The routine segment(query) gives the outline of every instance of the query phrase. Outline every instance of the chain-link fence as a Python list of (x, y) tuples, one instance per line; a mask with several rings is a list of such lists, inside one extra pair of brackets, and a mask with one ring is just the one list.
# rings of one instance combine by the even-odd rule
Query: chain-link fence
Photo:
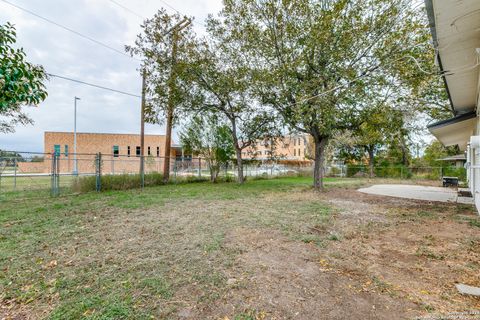
[[(112, 154), (79, 154), (19, 152), (1, 152), (0, 157), (0, 194), (17, 194), (31, 192), (37, 195), (56, 195), (82, 192), (108, 190), (118, 190), (163, 184), (166, 158), (162, 157), (147, 156), (143, 157)], [(248, 179), (277, 177), (282, 176), (313, 176), (313, 162), (307, 161), (293, 161), (271, 160), (267, 161), (253, 160), (245, 160), (243, 167), (244, 176)], [(383, 178), (440, 180), (444, 176), (457, 176), (461, 181), (465, 181), (465, 169), (454, 167), (419, 167), (389, 166), (389, 167), (373, 167), (373, 177)], [(210, 179), (210, 168), (206, 159), (191, 157), (170, 157), (168, 166), (170, 178), (169, 183), (177, 183)], [(354, 166), (334, 163), (328, 165), (323, 169), (326, 177), (346, 178), (361, 178), (370, 177), (370, 168), (366, 166)], [(218, 178), (222, 180), (233, 181), (237, 180), (237, 172), (236, 161), (232, 160), (218, 170)], [(140, 170), (142, 160), (144, 171)]]
[(456, 177), (461, 181), (466, 182), (466, 169), (463, 167), (457, 167), (453, 166), (449, 167), (418, 167), (396, 166), (385, 166), (373, 167), (373, 173), (369, 166), (345, 166), (345, 177), (370, 177), (400, 179), (406, 179), (439, 180), (444, 176)]
[[(109, 154), (77, 154), (21, 152), (7, 152), (3, 151), (0, 155), (0, 194), (33, 192), (40, 195), (48, 194), (55, 195), (87, 191), (95, 191), (135, 188), (164, 183), (163, 173), (167, 162), (165, 157), (144, 156), (146, 157)], [(205, 180), (210, 179), (210, 169), (205, 159), (189, 157), (170, 157), (168, 162), (169, 182), (174, 183), (195, 180)], [(235, 180), (233, 161), (219, 169), (218, 179)], [(143, 172), (140, 168), (143, 160)]]

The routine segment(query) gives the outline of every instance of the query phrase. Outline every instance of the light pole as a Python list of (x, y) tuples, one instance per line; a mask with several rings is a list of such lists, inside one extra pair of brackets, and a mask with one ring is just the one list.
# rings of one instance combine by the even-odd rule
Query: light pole
[(78, 175), (77, 153), (77, 145), (76, 126), (76, 122), (77, 104), (77, 100), (80, 100), (80, 98), (75, 96), (74, 99), (74, 147), (73, 145), (74, 153), (74, 164), (73, 173), (74, 175)]

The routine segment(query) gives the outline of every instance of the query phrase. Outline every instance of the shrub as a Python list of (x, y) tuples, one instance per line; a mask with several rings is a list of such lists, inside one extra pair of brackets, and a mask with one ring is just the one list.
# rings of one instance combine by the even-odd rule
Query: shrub
[(366, 166), (352, 166), (348, 165), (347, 168), (346, 173), (347, 177), (351, 177), (355, 176), (358, 172), (367, 172), (367, 170)]
[(462, 167), (445, 167), (447, 168), (443, 168), (443, 175), (445, 176), (449, 176), (458, 177), (460, 181), (466, 181), (466, 169)]
[[(141, 178), (140, 174), (123, 174), (119, 175), (103, 175), (101, 178), (101, 191), (116, 190), (125, 190), (139, 188), (141, 187)], [(78, 177), (73, 183), (73, 189), (77, 192), (90, 192), (96, 190), (96, 176), (88, 176), (86, 177)], [(152, 186), (163, 185), (163, 175), (160, 173), (149, 173), (144, 175), (144, 187)], [(186, 176), (188, 177), (177, 177), (174, 183), (191, 183), (208, 181), (207, 177)]]

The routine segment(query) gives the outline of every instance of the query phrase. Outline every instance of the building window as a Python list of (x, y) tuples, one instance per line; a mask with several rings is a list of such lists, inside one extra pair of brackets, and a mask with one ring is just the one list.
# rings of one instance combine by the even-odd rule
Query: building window
[(69, 153), (68, 145), (65, 145), (64, 148), (64, 153), (65, 157), (68, 157)]
[(157, 157), (160, 157), (160, 147), (157, 146), (156, 151), (156, 153)]
[(60, 145), (54, 145), (54, 153), (56, 156), (60, 156)]
[(147, 149), (148, 149), (148, 154), (150, 157), (151, 153), (151, 149), (149, 145)]
[(128, 157), (130, 157), (131, 151), (130, 146), (127, 146), (127, 153)]
[(298, 156), (301, 156), (301, 149), (299, 147), (298, 152)]
[(138, 158), (141, 154), (141, 147), (140, 146), (136, 146), (136, 155)]
[(296, 156), (296, 149), (294, 149), (294, 156)]
[(301, 140), (302, 139), (298, 138), (298, 143), (299, 147), (301, 144)]
[(296, 139), (293, 139), (293, 143), (295, 147), (296, 145)]
[(113, 156), (115, 157), (119, 157), (119, 146), (115, 145), (113, 147)]

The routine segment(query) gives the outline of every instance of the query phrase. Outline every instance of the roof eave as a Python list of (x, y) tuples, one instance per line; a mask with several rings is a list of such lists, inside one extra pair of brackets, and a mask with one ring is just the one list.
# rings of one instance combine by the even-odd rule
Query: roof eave
[(436, 52), (436, 56), (440, 70), (447, 94), (450, 103), (450, 107), (454, 115), (457, 115), (457, 112), (454, 107), (450, 92), (447, 81), (445, 76), (441, 58), (438, 48), (438, 44), (436, 28), (435, 17), (433, 5), (433, 0), (424, 0), (428, 17), (430, 30), (432, 35), (433, 43)]
[(472, 111), (465, 113), (455, 116), (455, 117), (440, 121), (427, 125), (428, 130), (429, 129), (433, 129), (438, 128), (460, 122), (471, 119), (476, 117), (476, 113), (475, 111)]

